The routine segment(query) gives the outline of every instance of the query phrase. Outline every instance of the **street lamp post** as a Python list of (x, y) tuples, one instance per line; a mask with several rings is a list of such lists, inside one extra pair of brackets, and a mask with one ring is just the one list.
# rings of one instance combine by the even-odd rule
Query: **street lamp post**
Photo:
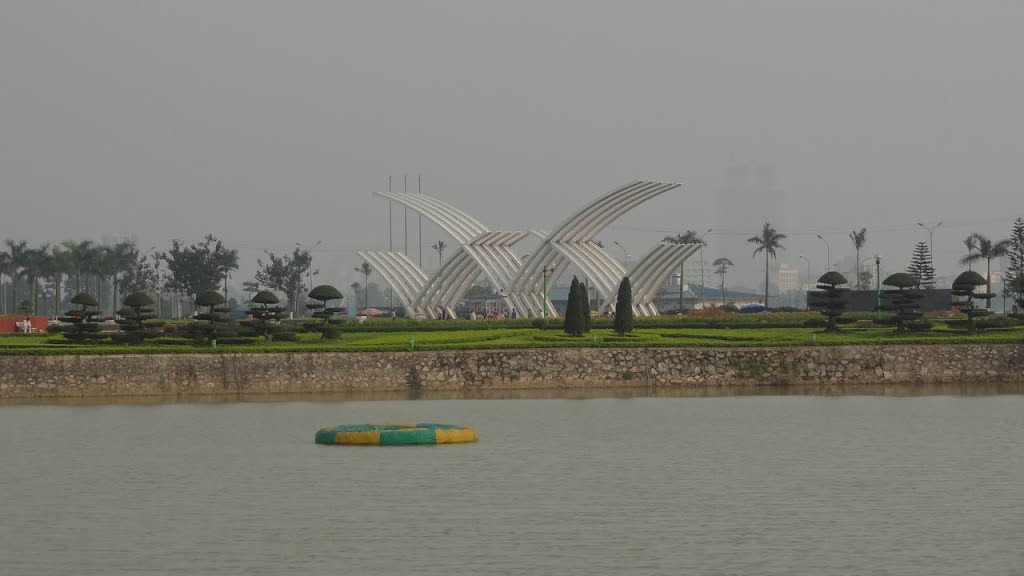
[(626, 249), (621, 243), (617, 241), (613, 241), (614, 244), (620, 247), (623, 251), (623, 268), (625, 268), (627, 264), (627, 262), (628, 254)]
[(831, 268), (830, 251), (830, 247), (828, 243), (820, 233), (816, 236), (825, 243), (826, 247), (827, 254), (826, 261), (826, 272), (832, 269)]
[(942, 222), (941, 221), (936, 224), (930, 227), (926, 226), (922, 223), (918, 221), (917, 225), (927, 230), (929, 234), (929, 240), (930, 262), (929, 264), (934, 274), (934, 259), (933, 238), (933, 234), (934, 230), (941, 226)]
[(547, 295), (548, 291), (547, 286), (547, 282), (549, 275), (553, 273), (555, 269), (551, 266), (545, 265), (542, 270), (543, 276), (542, 311), (542, 317), (546, 318), (548, 310), (547, 305), (548, 300)]
[(712, 230), (710, 227), (705, 233), (700, 236), (700, 257), (701, 279), (701, 296), (702, 310), (705, 306), (704, 277), (703, 254), (703, 250), (704, 244), (703, 240)]
[[(811, 266), (808, 258), (807, 258), (802, 254), (798, 257), (805, 261), (807, 266), (807, 281), (805, 286), (809, 286), (811, 282)], [(805, 288), (805, 309), (809, 309), (809, 304), (806, 302), (807, 298), (807, 294), (808, 290)]]

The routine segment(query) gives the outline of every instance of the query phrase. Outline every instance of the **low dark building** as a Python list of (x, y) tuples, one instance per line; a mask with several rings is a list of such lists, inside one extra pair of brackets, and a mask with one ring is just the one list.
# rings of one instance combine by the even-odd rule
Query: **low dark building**
[[(846, 305), (845, 310), (853, 312), (872, 312), (877, 310), (878, 294), (877, 290), (851, 290), (843, 294)], [(946, 311), (951, 309), (951, 289), (928, 289), (922, 291), (924, 295), (920, 302), (922, 311)]]

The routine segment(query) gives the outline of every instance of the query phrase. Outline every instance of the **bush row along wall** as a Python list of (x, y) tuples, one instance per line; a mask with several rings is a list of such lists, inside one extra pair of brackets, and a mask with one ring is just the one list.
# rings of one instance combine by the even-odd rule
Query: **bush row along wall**
[(110, 396), (311, 393), (358, 391), (550, 389), (610, 387), (863, 384), (1024, 383), (1024, 345), (967, 345), (795, 347), (779, 348), (621, 348), (349, 353), (131, 355), (119, 356), (0, 356), (0, 398), (25, 398)]

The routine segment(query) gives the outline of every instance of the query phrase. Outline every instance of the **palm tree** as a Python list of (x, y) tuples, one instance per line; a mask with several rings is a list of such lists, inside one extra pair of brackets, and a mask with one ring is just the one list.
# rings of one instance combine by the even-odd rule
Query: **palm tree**
[(50, 245), (47, 243), (41, 245), (37, 248), (26, 250), (23, 274), (25, 275), (29, 290), (29, 299), (30, 305), (33, 315), (38, 314), (38, 280), (40, 276), (44, 275), (48, 265)]
[(364, 276), (364, 298), (363, 307), (365, 308), (369, 307), (368, 296), (368, 278), (369, 274), (371, 274), (373, 270), (370, 264), (364, 260), (360, 266), (355, 268), (356, 271), (362, 273)]
[(726, 303), (725, 290), (725, 279), (727, 272), (727, 267), (735, 265), (730, 259), (723, 257), (717, 259), (712, 263), (715, 268), (715, 272), (720, 278), (720, 285), (722, 296), (723, 307)]
[(99, 304), (98, 310), (102, 313), (105, 309), (104, 304), (103, 297), (108, 294), (107, 282), (115, 275), (116, 265), (116, 260), (113, 247), (109, 245), (100, 245), (95, 247), (91, 255), (90, 272), (95, 283), (95, 294)]
[(82, 282), (82, 273), (88, 271), (94, 258), (95, 247), (92, 241), (86, 240), (77, 242), (69, 240), (62, 243), (67, 251), (70, 263), (74, 271), (76, 280), (75, 287), (76, 293), (88, 292), (88, 285), (83, 291)]
[[(679, 234), (664, 237), (663, 242), (674, 244), (699, 244), (705, 247), (707, 244), (697, 232), (692, 230), (687, 230)], [(684, 263), (680, 263), (679, 301), (679, 313), (682, 313), (683, 305), (684, 268)]]
[[(961, 264), (968, 264), (975, 261), (984, 259), (987, 263), (986, 286), (986, 292), (991, 294), (991, 261), (996, 258), (1006, 255), (1009, 245), (1008, 240), (1002, 240), (994, 243), (987, 237), (979, 233), (974, 233), (973, 236), (977, 245), (977, 253), (973, 253), (961, 259)], [(991, 308), (991, 298), (986, 300), (986, 308)]]
[(7, 303), (6, 292), (4, 282), (4, 276), (9, 276), (13, 275), (11, 268), (11, 257), (9, 253), (4, 251), (0, 251), (0, 314), (7, 314)]
[[(967, 248), (967, 256), (970, 257), (973, 253), (978, 248), (976, 236), (972, 233), (967, 236), (963, 241), (964, 246)], [(970, 270), (972, 270), (972, 266), (973, 260), (967, 261)]]
[(849, 237), (855, 246), (856, 256), (856, 281), (858, 289), (864, 289), (864, 284), (862, 281), (860, 267), (860, 259), (859, 254), (861, 249), (866, 243), (867, 232), (866, 228), (862, 228), (858, 231), (855, 230), (850, 232)]
[(763, 229), (760, 235), (749, 238), (747, 241), (758, 246), (753, 253), (755, 257), (759, 252), (764, 252), (765, 256), (765, 293), (764, 304), (767, 309), (768, 306), (769, 285), (768, 264), (768, 257), (776, 258), (776, 250), (784, 249), (780, 242), (788, 236), (779, 233), (771, 226), (769, 222), (765, 222)]
[[(350, 286), (357, 300), (358, 298), (358, 294), (361, 289), (361, 285), (357, 282), (353, 282)], [(358, 310), (358, 302), (356, 302), (354, 310)]]
[(118, 275), (128, 272), (135, 266), (139, 259), (139, 251), (133, 242), (127, 241), (122, 241), (117, 243), (108, 250), (108, 264), (107, 271), (111, 280), (112, 290), (112, 308), (115, 314), (118, 309), (118, 296), (117, 281)]
[(55, 245), (50, 248), (49, 258), (47, 258), (42, 272), (44, 277), (52, 283), (54, 287), (53, 300), (53, 313), (56, 317), (61, 314), (62, 294), (62, 287), (65, 274), (68, 274), (73, 268), (70, 258), (69, 252), (60, 245)]
[(439, 258), (439, 267), (443, 267), (443, 251), (447, 248), (447, 244), (442, 240), (438, 240), (436, 243), (431, 246), (431, 248), (437, 251)]
[(19, 280), (22, 274), (28, 258), (28, 253), (29, 249), (26, 241), (15, 241), (8, 239), (4, 241), (8, 248), (8, 266), (7, 273), (12, 281), (12, 298), (14, 311), (17, 312), (19, 303), (17, 297)]

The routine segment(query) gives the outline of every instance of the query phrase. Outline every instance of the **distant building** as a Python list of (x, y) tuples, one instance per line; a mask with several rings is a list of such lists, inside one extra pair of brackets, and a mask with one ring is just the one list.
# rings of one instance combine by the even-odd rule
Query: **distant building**
[(784, 263), (779, 266), (777, 277), (777, 284), (779, 292), (782, 293), (793, 291), (800, 291), (801, 287), (801, 282), (800, 273), (798, 268), (791, 267)]
[[(713, 255), (710, 260), (719, 257), (727, 257), (737, 263), (750, 259), (755, 246), (747, 242), (748, 237), (759, 235), (765, 222), (770, 222), (777, 231), (783, 233), (787, 231), (785, 194), (777, 184), (777, 171), (773, 165), (756, 162), (736, 162), (725, 168), (724, 186), (716, 192), (716, 215), (713, 235), (706, 250)], [(730, 278), (745, 284), (757, 281), (763, 285), (763, 272), (758, 276), (755, 267), (738, 267), (730, 272)]]
[[(756, 303), (760, 303), (763, 299), (763, 295), (726, 290), (723, 296), (721, 289), (710, 286), (703, 287), (703, 295), (700, 284), (691, 284), (683, 289), (683, 308), (689, 310), (715, 307), (727, 304), (738, 306)], [(669, 314), (677, 312), (679, 308), (679, 292), (677, 286), (661, 290), (654, 301), (661, 314)]]

